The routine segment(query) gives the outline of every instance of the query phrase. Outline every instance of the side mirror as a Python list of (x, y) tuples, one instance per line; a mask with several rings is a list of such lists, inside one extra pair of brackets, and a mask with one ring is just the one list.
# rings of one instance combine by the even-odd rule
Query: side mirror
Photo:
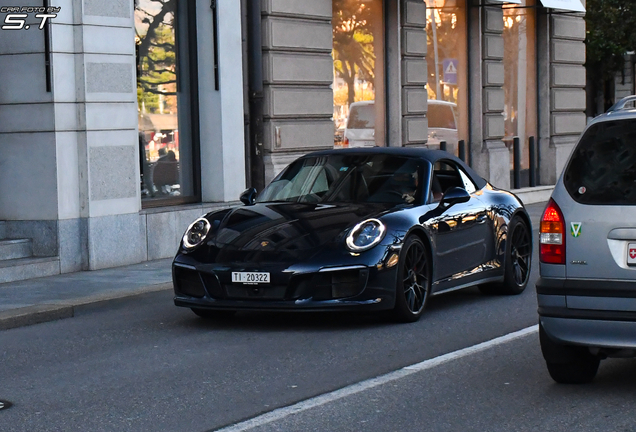
[(255, 202), (257, 191), (256, 189), (252, 187), (244, 191), (240, 196), (240, 200), (243, 204), (248, 205), (253, 205)]
[(456, 187), (452, 187), (447, 189), (443, 196), (441, 200), (440, 205), (446, 206), (450, 206), (455, 204), (462, 203), (466, 202), (470, 200), (470, 195), (464, 188)]

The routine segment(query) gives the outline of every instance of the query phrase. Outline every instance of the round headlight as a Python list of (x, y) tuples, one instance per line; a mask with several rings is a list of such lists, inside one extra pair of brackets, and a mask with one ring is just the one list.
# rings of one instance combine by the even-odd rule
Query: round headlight
[(210, 230), (211, 226), (208, 220), (204, 218), (199, 218), (192, 223), (188, 228), (185, 233), (183, 237), (183, 244), (186, 249), (192, 249), (200, 245), (204, 240)]
[(356, 225), (349, 234), (346, 239), (346, 244), (349, 249), (354, 252), (359, 252), (367, 250), (373, 247), (382, 241), (386, 232), (386, 226), (380, 221), (376, 219), (368, 219)]

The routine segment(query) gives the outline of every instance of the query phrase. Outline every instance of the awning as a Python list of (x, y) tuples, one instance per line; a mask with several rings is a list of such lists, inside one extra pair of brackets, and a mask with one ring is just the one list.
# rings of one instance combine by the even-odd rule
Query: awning
[(508, 3), (517, 4), (521, 4), (521, 0), (491, 0), (491, 2), (496, 3)]
[(139, 130), (142, 131), (151, 131), (174, 130), (178, 130), (178, 119), (176, 114), (153, 114), (147, 113), (145, 114), (139, 114), (138, 118)]
[(547, 8), (551, 8), (570, 11), (579, 12), (584, 12), (586, 11), (580, 0), (540, 0), (543, 6)]
[[(540, 0), (544, 7), (577, 12), (584, 12), (586, 11), (580, 0)], [(501, 3), (522, 4), (520, 0), (490, 0), (491, 3)]]

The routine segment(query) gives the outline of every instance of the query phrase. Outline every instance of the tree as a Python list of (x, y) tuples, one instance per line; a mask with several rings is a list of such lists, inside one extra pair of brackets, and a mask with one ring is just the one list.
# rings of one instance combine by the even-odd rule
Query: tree
[(355, 101), (355, 80), (357, 76), (373, 85), (375, 76), (374, 71), (375, 64), (374, 43), (372, 24), (375, 16), (381, 16), (381, 11), (375, 10), (374, 5), (379, 2), (354, 0), (333, 0), (333, 17), (332, 21), (333, 31), (333, 44), (334, 66), (336, 74), (347, 82), (348, 92), (347, 98), (349, 105)]
[(587, 0), (586, 5), (587, 10), (585, 19), (587, 28), (586, 37), (586, 68), (588, 79), (596, 89), (587, 89), (602, 97), (607, 82), (613, 80), (616, 73), (620, 72), (624, 66), (624, 57), (627, 52), (636, 49), (636, 3), (632, 1), (620, 0)]
[[(176, 0), (147, 0), (136, 2), (136, 17), (138, 21), (136, 27), (136, 41), (138, 100), (140, 110), (144, 106), (148, 111), (155, 112), (159, 109), (160, 95), (167, 97), (176, 96), (176, 59), (174, 26), (175, 16)], [(168, 104), (174, 98), (167, 99)]]

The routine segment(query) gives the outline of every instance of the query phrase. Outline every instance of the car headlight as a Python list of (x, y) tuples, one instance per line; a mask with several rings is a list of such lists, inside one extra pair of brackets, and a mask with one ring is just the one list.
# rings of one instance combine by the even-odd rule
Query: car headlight
[(382, 241), (386, 232), (386, 227), (379, 219), (367, 219), (354, 227), (348, 235), (346, 239), (346, 244), (349, 250), (355, 252), (359, 252), (367, 250), (373, 247)]
[(182, 240), (183, 241), (183, 245), (187, 250), (195, 248), (199, 246), (205, 239), (209, 231), (210, 231), (211, 225), (207, 219), (203, 218), (199, 218), (192, 223), (188, 228), (185, 233)]

